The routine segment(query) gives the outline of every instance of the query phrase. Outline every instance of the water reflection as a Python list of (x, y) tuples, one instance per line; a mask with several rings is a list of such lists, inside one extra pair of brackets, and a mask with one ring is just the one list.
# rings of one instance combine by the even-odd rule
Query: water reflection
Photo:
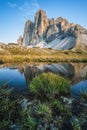
[(2, 68), (0, 70), (0, 85), (1, 87), (4, 83), (8, 83), (8, 87), (11, 88), (13, 88), (21, 90), (22, 88), (22, 90), (26, 88), (26, 82), (25, 77), (23, 73), (21, 73), (23, 74), (19, 73), (18, 69)]
[(38, 75), (43, 71), (41, 71), (35, 66), (31, 66), (27, 65), (23, 67), (23, 66), (18, 67), (18, 70), (22, 75), (23, 73), (26, 80), (26, 83), (29, 84), (32, 79), (37, 75)]
[(71, 96), (75, 98), (79, 98), (82, 94), (86, 94), (87, 92), (87, 80), (84, 80), (76, 84), (71, 87)]
[(48, 72), (52, 72), (58, 74), (59, 74), (70, 79), (72, 79), (74, 75), (74, 66), (73, 66), (70, 64), (65, 63), (63, 64), (57, 63), (59, 64), (54, 64), (41, 66), (37, 66), (37, 68), (43, 71)]
[(61, 64), (62, 63), (58, 63), (56, 64), (51, 64), (47, 65), (49, 64), (33, 65), (29, 65), (23, 66), (25, 65), (15, 66), (17, 67), (10, 65), (12, 66), (8, 67), (0, 68), (0, 84), (2, 84), (1, 81), (5, 82), (9, 82), (8, 84), (10, 88), (13, 87), (16, 89), (22, 89), (20, 90), (26, 89), (27, 86), (34, 77), (44, 72), (51, 72), (62, 75), (63, 76), (67, 78), (73, 82), (71, 83), (76, 83), (83, 79), (87, 72), (87, 64), (69, 64), (65, 63)]

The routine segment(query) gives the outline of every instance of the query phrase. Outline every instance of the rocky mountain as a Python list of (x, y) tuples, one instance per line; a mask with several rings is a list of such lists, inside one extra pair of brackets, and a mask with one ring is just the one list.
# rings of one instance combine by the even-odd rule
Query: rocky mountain
[(23, 43), (25, 46), (34, 47), (46, 48), (50, 48), (58, 50), (67, 50), (75, 48), (81, 48), (83, 50), (87, 49), (87, 30), (85, 29), (81, 26), (77, 24), (71, 23), (70, 24), (67, 20), (60, 17), (56, 19), (52, 18), (53, 19), (48, 19), (45, 12), (46, 11), (40, 10), (36, 13), (34, 23), (30, 20), (28, 20), (25, 24), (25, 26), (23, 38)]
[(20, 35), (18, 39), (17, 38), (17, 42), (21, 47), (23, 44), (23, 39), (21, 35)]

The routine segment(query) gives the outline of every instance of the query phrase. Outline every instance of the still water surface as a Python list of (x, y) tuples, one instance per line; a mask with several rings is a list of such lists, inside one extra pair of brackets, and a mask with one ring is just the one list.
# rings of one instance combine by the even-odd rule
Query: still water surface
[(64, 63), (60, 63), (54, 64), (54, 63), (52, 64), (48, 64), (32, 65), (22, 65), (14, 67), (13, 65), (7, 66), (9, 67), (3, 66), (5, 67), (0, 66), (0, 86), (1, 86), (5, 83), (6, 83), (7, 81), (9, 89), (10, 88), (14, 88), (17, 92), (17, 90), (26, 90), (27, 87), (30, 82), (35, 76), (40, 74), (44, 72), (51, 72), (62, 75), (64, 77), (68, 78), (72, 83), (73, 84), (77, 83), (82, 80), (84, 79), (84, 77), (87, 73), (87, 64), (81, 63), (70, 64)]
[(16, 69), (4, 68), (0, 68), (0, 85), (2, 85), (6, 83), (7, 83), (9, 88), (21, 89), (25, 89), (27, 87), (26, 84), (26, 80), (23, 72), (23, 74), (22, 74), (19, 72), (17, 68)]

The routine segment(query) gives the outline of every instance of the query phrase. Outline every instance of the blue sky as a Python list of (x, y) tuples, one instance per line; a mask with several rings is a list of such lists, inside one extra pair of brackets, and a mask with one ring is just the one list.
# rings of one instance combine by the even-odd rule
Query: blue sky
[(19, 36), (19, 35), (23, 35), (24, 28), (25, 22), (29, 19), (34, 20), (35, 13), (40, 9), (42, 9), (46, 11), (48, 18), (53, 18), (51, 17), (57, 18), (61, 16), (61, 17), (65, 18), (70, 22), (76, 23), (81, 25), (86, 28), (87, 28), (87, 0), (0, 0), (0, 41), (2, 41), (6, 43), (12, 42), (16, 42), (16, 41)]

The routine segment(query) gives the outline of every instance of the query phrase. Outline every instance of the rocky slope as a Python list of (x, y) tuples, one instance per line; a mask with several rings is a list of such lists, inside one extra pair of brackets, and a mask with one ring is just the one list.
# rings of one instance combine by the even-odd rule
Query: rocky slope
[(74, 48), (78, 48), (84, 50), (86, 50), (87, 48), (87, 30), (85, 29), (81, 26), (77, 24), (69, 23), (67, 20), (60, 17), (55, 20), (54, 18), (50, 19), (47, 18), (45, 11), (41, 10), (40, 10), (36, 13), (34, 23), (30, 20), (27, 21), (25, 25), (24, 33), (23, 38), (23, 44), (26, 46), (35, 47), (46, 48), (50, 48), (60, 50), (68, 50)]

